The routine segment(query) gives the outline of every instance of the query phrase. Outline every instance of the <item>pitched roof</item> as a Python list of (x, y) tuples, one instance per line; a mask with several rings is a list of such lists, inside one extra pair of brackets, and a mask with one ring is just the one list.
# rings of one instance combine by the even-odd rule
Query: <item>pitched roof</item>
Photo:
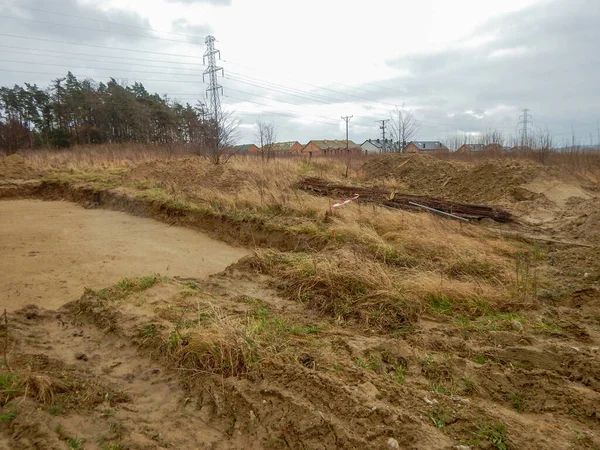
[(407, 145), (414, 145), (421, 151), (449, 150), (442, 142), (438, 141), (412, 141)]
[[(307, 145), (311, 143), (311, 142), (315, 145), (322, 150), (333, 149), (346, 149), (346, 140), (311, 140)], [(355, 148), (360, 147), (351, 140), (348, 140), (348, 148)]]
[(487, 146), (484, 144), (464, 144), (473, 152), (480, 152), (485, 151), (487, 150)]
[(249, 150), (255, 144), (244, 144), (240, 145), (237, 145), (233, 147), (236, 150), (240, 152), (244, 152)]
[[(381, 139), (369, 139), (367, 140), (361, 144), (361, 148), (367, 142), (371, 144), (379, 149), (383, 149), (383, 140)], [(386, 148), (390, 148), (394, 147), (396, 143), (390, 139), (386, 139)]]
[(273, 143), (272, 150), (276, 152), (280, 152), (282, 153), (289, 152), (291, 149), (295, 144), (300, 144), (296, 141), (289, 141), (285, 142)]

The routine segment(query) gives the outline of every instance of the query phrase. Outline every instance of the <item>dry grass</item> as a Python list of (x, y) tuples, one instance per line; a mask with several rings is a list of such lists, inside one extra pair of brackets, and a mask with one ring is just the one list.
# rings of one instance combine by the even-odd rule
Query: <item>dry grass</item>
[[(323, 252), (311, 254), (285, 254), (277, 252), (259, 252), (254, 260), (255, 267), (278, 278), (287, 294), (330, 316), (388, 329), (414, 322), (419, 314), (441, 298), (457, 313), (478, 314), (482, 307), (504, 309), (518, 306), (520, 299), (515, 298), (515, 257), (522, 249), (518, 244), (498, 237), (477, 226), (453, 221), (428, 214), (389, 210), (371, 205), (352, 204), (330, 212), (329, 206), (335, 199), (320, 198), (294, 188), (298, 180), (307, 176), (315, 176), (342, 183), (353, 183), (362, 178), (354, 169), (349, 179), (344, 177), (345, 165), (342, 158), (277, 158), (265, 164), (260, 158), (245, 156), (235, 157), (223, 166), (214, 166), (207, 159), (180, 154), (167, 161), (160, 149), (94, 147), (66, 152), (33, 154), (27, 157), (38, 167), (70, 172), (70, 176), (83, 183), (106, 183), (102, 176), (117, 171), (109, 182), (123, 192), (184, 210), (215, 213), (243, 219), (247, 217), (259, 218), (263, 223), (330, 243)], [(202, 335), (207, 343), (194, 347), (193, 359), (186, 350), (185, 363), (198, 370), (240, 372), (246, 370), (246, 359), (254, 355), (238, 348), (249, 336), (236, 333), (224, 320), (219, 329), (207, 328)], [(222, 336), (216, 341), (210, 336)]]
[(529, 152), (488, 152), (466, 153), (440, 153), (431, 155), (441, 159), (456, 161), (461, 161), (471, 163), (480, 163), (488, 161), (492, 159), (511, 159), (529, 161), (533, 161), (537, 163), (542, 163), (547, 166), (557, 168), (580, 176), (594, 183), (600, 183), (600, 150), (591, 150), (587, 151), (579, 150), (551, 151), (542, 155), (534, 150)]
[(187, 330), (181, 331), (176, 328), (166, 335), (158, 336), (153, 340), (153, 346), (158, 345), (161, 353), (173, 366), (185, 371), (208, 374), (219, 374), (225, 376), (240, 376), (246, 374), (250, 369), (253, 363), (258, 359), (257, 348), (253, 345), (254, 339), (248, 327), (237, 317), (228, 317), (211, 304), (207, 312), (207, 308), (203, 308), (200, 313), (204, 319), (201, 323)]
[[(157, 145), (127, 144), (107, 144), (101, 145), (77, 146), (68, 150), (40, 150), (19, 152), (32, 166), (38, 169), (58, 169), (62, 171), (87, 171), (100, 169), (130, 167), (139, 163), (169, 156), (168, 151), (162, 146)], [(173, 152), (173, 156), (185, 155), (186, 151), (182, 148), (178, 148)]]

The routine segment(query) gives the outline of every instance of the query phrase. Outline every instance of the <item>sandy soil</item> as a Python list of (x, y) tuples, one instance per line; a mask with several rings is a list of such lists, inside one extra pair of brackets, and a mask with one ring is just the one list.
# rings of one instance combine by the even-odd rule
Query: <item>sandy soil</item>
[(56, 308), (80, 296), (84, 287), (98, 288), (114, 284), (125, 277), (154, 274), (204, 277), (218, 272), (247, 254), (246, 250), (217, 241), (199, 232), (179, 227), (171, 227), (151, 219), (130, 216), (126, 213), (102, 210), (88, 210), (69, 202), (47, 202), (35, 200), (0, 201), (0, 290), (3, 294), (2, 307), (14, 310), (32, 303), (47, 308)]

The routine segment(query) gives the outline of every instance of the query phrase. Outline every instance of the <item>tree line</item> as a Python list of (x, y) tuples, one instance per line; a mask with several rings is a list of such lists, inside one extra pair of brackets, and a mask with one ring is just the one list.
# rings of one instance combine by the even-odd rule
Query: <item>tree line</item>
[(27, 82), (22, 86), (0, 87), (0, 150), (10, 154), (24, 148), (63, 148), (79, 144), (123, 143), (166, 144), (183, 143), (192, 144), (200, 150), (209, 147), (215, 136), (215, 121), (210, 118), (205, 104), (199, 102), (194, 106), (173, 101), (167, 97), (149, 93), (141, 83), (136, 82), (132, 85), (121, 84), (112, 78), (106, 83), (97, 83), (91, 79), (79, 80), (69, 71), (65, 77), (53, 80), (45, 90)]

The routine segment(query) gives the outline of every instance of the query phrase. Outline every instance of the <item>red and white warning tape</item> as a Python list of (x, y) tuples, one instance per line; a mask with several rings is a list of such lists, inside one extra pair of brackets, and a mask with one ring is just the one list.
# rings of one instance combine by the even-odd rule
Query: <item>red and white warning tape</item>
[(355, 196), (351, 198), (338, 203), (333, 204), (332, 203), (331, 208), (334, 208), (342, 206), (347, 204), (355, 200), (359, 197), (359, 194), (355, 194)]

